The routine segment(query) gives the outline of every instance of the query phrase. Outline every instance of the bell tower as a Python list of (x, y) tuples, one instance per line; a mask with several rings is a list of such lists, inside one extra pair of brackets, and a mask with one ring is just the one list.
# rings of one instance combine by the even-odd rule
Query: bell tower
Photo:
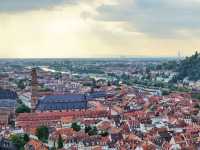
[(38, 88), (37, 73), (36, 68), (32, 68), (31, 75), (31, 79), (32, 77), (31, 82), (31, 108), (32, 112), (34, 112), (36, 108), (38, 97)]

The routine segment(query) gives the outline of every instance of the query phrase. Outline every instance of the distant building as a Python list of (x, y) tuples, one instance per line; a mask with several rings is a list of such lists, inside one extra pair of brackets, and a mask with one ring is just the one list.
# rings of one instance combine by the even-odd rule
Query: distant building
[(82, 118), (86, 117), (89, 118), (98, 118), (105, 117), (109, 116), (109, 111), (105, 110), (80, 110), (82, 111), (77, 111), (59, 112), (42, 112), (26, 113), (22, 113), (17, 116), (16, 123), (16, 127), (21, 128), (22, 128), (27, 132), (31, 132), (31, 129), (37, 128), (39, 126), (44, 125), (50, 127), (60, 127), (62, 126), (61, 123), (63, 117)]
[(72, 110), (76, 110), (87, 109), (88, 107), (88, 101), (97, 99), (97, 100), (105, 98), (107, 95), (105, 92), (101, 91), (97, 92), (96, 92), (84, 94), (71, 94), (59, 95), (55, 95), (45, 96), (38, 99), (38, 102), (36, 106), (36, 111), (61, 111)]
[(24, 147), (25, 150), (48, 150), (48, 146), (47, 145), (43, 143), (38, 140), (30, 140)]
[(8, 90), (0, 89), (0, 99), (17, 99), (17, 93), (10, 90)]
[(4, 127), (8, 125), (8, 124), (14, 117), (16, 105), (16, 100), (8, 99), (4, 100), (0, 100), (0, 127)]
[(55, 95), (47, 96), (43, 97), (38, 100), (38, 104), (36, 106), (36, 111), (61, 111), (72, 110), (76, 110), (87, 109), (88, 108), (87, 103), (88, 100), (86, 95), (80, 94), (69, 94), (67, 95)]
[(0, 127), (4, 127), (7, 126), (10, 121), (14, 118), (16, 105), (17, 94), (15, 92), (8, 90), (2, 90), (1, 88), (0, 93)]
[(0, 150), (16, 150), (18, 149), (14, 146), (16, 145), (14, 145), (8, 140), (1, 137), (0, 138)]
[(35, 67), (32, 71), (31, 75), (32, 77), (32, 85), (31, 104), (32, 112), (39, 111), (39, 112), (44, 111), (63, 111), (76, 110), (87, 109), (88, 107), (88, 100), (96, 99), (100, 98), (104, 98), (106, 97), (106, 93), (101, 91), (97, 92), (90, 93), (84, 94), (68, 94), (52, 95), (48, 95), (42, 96), (38, 88), (37, 73)]

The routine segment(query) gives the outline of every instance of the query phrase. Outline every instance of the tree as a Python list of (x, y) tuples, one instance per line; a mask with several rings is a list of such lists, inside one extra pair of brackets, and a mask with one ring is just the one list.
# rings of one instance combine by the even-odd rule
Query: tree
[(59, 133), (58, 144), (58, 149), (63, 148), (63, 140), (61, 135)]
[(29, 141), (29, 136), (26, 134), (13, 134), (15, 135), (11, 135), (10, 138), (10, 139), (12, 142), (17, 148), (17, 149), (22, 150), (24, 149), (24, 145)]
[(44, 126), (41, 126), (37, 128), (36, 131), (36, 135), (40, 141), (41, 140), (42, 142), (46, 142), (48, 140), (49, 132), (48, 127)]
[(107, 83), (107, 86), (111, 86), (111, 82), (109, 80)]
[(91, 126), (86, 126), (85, 129), (85, 133), (87, 133), (92, 129)]
[(170, 91), (168, 90), (162, 90), (162, 95), (165, 96), (170, 94)]
[(10, 139), (15, 146), (19, 149), (21, 149), (23, 146), (24, 145), (23, 140), (22, 141), (21, 135), (20, 135), (15, 134), (11, 136)]
[(25, 87), (24, 80), (19, 80), (18, 84), (17, 82), (17, 87), (23, 90), (24, 88), (25, 90), (26, 85)]
[(31, 112), (30, 108), (23, 104), (20, 104), (16, 109), (16, 113), (23, 113), (27, 112), (27, 113)]
[(96, 88), (97, 86), (96, 80), (94, 79), (92, 79), (92, 88)]
[(97, 131), (98, 133), (96, 126), (92, 127), (90, 126), (86, 126), (85, 129), (85, 133), (89, 133), (87, 134), (91, 136), (93, 135), (97, 135)]
[(199, 57), (200, 55), (197, 51), (195, 54), (190, 57), (187, 57), (178, 64), (177, 67), (176, 72), (178, 73), (177, 75), (177, 79), (180, 80), (180, 81), (185, 79), (186, 78), (190, 79), (188, 80), (196, 81), (200, 79), (200, 57)]
[(195, 51), (194, 57), (197, 58), (199, 54), (198, 51)]
[(109, 135), (110, 134), (106, 131), (103, 131), (99, 134), (103, 137), (105, 137)]
[(88, 135), (90, 136), (97, 135), (97, 129), (94, 125), (94, 128), (93, 126), (91, 130), (89, 130)]
[(50, 150), (57, 150), (55, 149), (57, 148), (54, 147), (50, 148)]
[(73, 130), (78, 132), (79, 131), (81, 130), (80, 124), (79, 126), (75, 121), (74, 124), (73, 122), (71, 128), (73, 128)]
[(192, 96), (193, 99), (197, 99), (200, 100), (200, 93), (193, 93)]
[(27, 136), (29, 135), (25, 133), (23, 138), (26, 143), (30, 140), (29, 136)]
[(56, 80), (58, 80), (62, 78), (62, 73), (60, 72), (56, 72), (54, 76)]

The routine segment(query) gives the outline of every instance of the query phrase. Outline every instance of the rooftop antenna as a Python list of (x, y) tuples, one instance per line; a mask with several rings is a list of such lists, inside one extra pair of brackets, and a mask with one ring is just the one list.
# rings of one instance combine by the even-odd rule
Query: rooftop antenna
[(181, 51), (179, 49), (177, 59), (180, 60), (181, 60)]

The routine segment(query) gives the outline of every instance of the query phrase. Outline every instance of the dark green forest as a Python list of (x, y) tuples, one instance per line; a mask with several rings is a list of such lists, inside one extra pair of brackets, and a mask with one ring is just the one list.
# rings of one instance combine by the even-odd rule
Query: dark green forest
[(176, 69), (177, 69), (178, 74), (177, 77), (178, 80), (182, 80), (186, 77), (188, 77), (189, 80), (195, 81), (200, 80), (200, 54), (198, 52), (194, 52), (196, 53), (190, 57), (187, 57), (178, 64)]
[(196, 50), (195, 54), (194, 54), (191, 56), (179, 61), (172, 61), (166, 62), (157, 66), (157, 69), (169, 70), (173, 70), (177, 72), (177, 76), (176, 76), (174, 81), (180, 81), (187, 77), (189, 80), (194, 81), (200, 80), (200, 52), (199, 54)]

